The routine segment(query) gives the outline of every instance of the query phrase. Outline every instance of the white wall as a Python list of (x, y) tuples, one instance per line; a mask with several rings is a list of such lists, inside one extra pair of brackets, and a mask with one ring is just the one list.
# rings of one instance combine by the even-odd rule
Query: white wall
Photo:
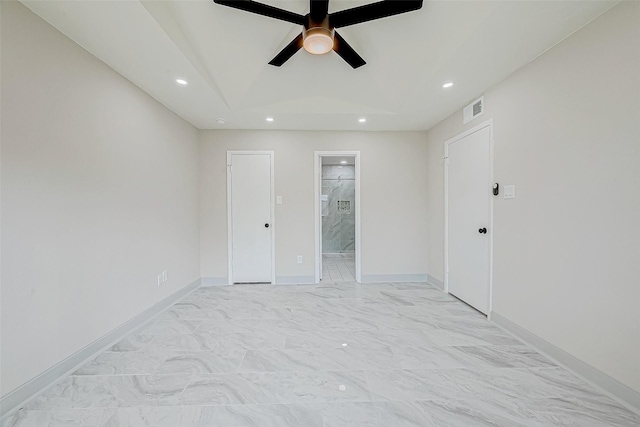
[(463, 127), (461, 113), (456, 113), (428, 131), (429, 253), (429, 274), (443, 281), (443, 163), (444, 141), (489, 118), (494, 120), (495, 150), (495, 179), (502, 185), (515, 184), (517, 197), (513, 200), (495, 199), (494, 248), (494, 311), (632, 388), (640, 392), (640, 3), (624, 2), (485, 93), (485, 115)]
[[(1, 388), (4, 395), (199, 277), (197, 130), (175, 115), (15, 1), (2, 3), (2, 83), (2, 153), (2, 225)], [(170, 280), (158, 289), (155, 275), (166, 269)]]
[[(362, 270), (363, 280), (375, 280), (382, 275), (426, 274), (426, 185), (427, 175), (425, 162), (426, 152), (426, 132), (315, 132), (293, 131), (203, 131), (200, 135), (201, 205), (201, 276), (226, 280), (227, 268), (226, 150), (273, 150), (275, 154), (275, 193), (283, 197), (283, 205), (276, 205), (276, 277), (306, 277), (313, 281), (314, 271), (314, 151), (339, 150), (356, 150), (361, 152), (361, 190)], [(296, 255), (303, 255), (303, 264), (296, 264)]]

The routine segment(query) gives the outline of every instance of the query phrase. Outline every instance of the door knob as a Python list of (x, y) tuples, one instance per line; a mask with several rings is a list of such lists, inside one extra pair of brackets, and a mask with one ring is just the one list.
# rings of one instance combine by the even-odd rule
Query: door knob
[(269, 228), (270, 224), (269, 223), (265, 223), (265, 228)]
[(487, 229), (486, 228), (482, 228), (477, 231), (482, 234), (486, 234), (487, 233)]

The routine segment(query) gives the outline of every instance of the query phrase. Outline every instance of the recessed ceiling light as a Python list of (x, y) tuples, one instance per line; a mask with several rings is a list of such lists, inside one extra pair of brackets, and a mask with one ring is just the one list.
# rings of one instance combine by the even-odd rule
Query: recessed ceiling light
[(218, 124), (222, 125), (226, 124), (226, 120), (222, 118), (217, 118), (216, 121)]
[(453, 86), (453, 82), (447, 82), (445, 83), (444, 83), (442, 87), (445, 88), (449, 88)]
[(360, 117), (359, 122), (362, 123), (366, 122), (366, 118), (361, 118)]
[(176, 82), (181, 85), (187, 85), (187, 81), (183, 79), (176, 79)]
[(345, 160), (341, 160), (340, 163), (343, 164), (347, 164), (347, 161)]
[(275, 119), (271, 117), (267, 117), (266, 120), (266, 121), (271, 122), (275, 121), (273, 120)]

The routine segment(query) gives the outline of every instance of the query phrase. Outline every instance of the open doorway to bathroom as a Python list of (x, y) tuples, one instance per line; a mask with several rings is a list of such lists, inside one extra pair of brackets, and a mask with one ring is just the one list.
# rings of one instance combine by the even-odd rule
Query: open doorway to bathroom
[(359, 178), (359, 152), (316, 152), (316, 278), (316, 282), (360, 282), (360, 243)]

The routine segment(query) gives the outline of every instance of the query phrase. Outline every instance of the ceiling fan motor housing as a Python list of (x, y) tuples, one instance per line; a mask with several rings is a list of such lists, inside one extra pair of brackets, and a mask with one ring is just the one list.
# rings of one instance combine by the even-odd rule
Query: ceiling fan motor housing
[(310, 12), (306, 15), (302, 15), (252, 0), (213, 0), (215, 3), (303, 26), (302, 32), (296, 37), (271, 60), (268, 64), (280, 67), (303, 47), (307, 52), (318, 55), (324, 54), (332, 50), (348, 63), (354, 70), (366, 64), (364, 60), (335, 29), (370, 21), (417, 10), (422, 7), (423, 0), (383, 0), (332, 13), (328, 12), (329, 0), (309, 0)]
[(322, 21), (314, 21), (310, 14), (308, 16), (307, 23), (304, 25), (302, 34), (303, 36), (303, 46), (306, 51), (313, 54), (323, 54), (327, 53), (333, 49), (334, 45), (335, 30), (330, 26), (328, 16), (325, 16)]

